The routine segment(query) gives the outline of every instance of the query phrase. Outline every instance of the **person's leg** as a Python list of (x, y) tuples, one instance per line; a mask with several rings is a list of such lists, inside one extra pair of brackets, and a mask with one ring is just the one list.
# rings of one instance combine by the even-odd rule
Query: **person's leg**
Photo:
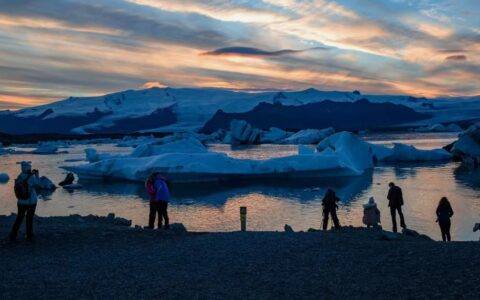
[(452, 221), (448, 220), (445, 225), (445, 233), (447, 241), (450, 242), (451, 240), (451, 236), (450, 232), (451, 226), (451, 222)]
[(168, 202), (161, 202), (161, 213), (165, 222), (165, 228), (167, 229), (169, 228), (169, 224), (168, 207)]
[(327, 230), (328, 224), (329, 215), (329, 211), (327, 210), (323, 210), (323, 229), (324, 231)]
[(35, 214), (36, 206), (37, 205), (29, 205), (26, 211), (26, 236), (28, 240), (34, 239), (33, 238), (33, 219)]
[(400, 226), (405, 229), (406, 227), (406, 226), (405, 222), (404, 217), (401, 206), (397, 208), (398, 210), (398, 212), (400, 220)]
[(341, 226), (340, 225), (339, 220), (337, 215), (336, 210), (332, 210), (331, 212), (332, 220), (334, 224), (335, 229), (340, 229)]
[(11, 232), (9, 237), (10, 237), (11, 240), (15, 240), (16, 238), (20, 227), (26, 212), (26, 206), (24, 205), (17, 204), (17, 216), (12, 228)]
[(158, 227), (159, 229), (162, 228), (163, 221), (162, 206), (162, 202), (158, 202), (157, 208), (158, 220)]
[(439, 222), (439, 225), (441, 232), (442, 239), (445, 243), (446, 239), (445, 224), (443, 222)]
[(393, 232), (397, 232), (397, 228), (396, 215), (396, 208), (392, 207), (390, 207), (391, 216), (392, 220), (392, 230)]
[(157, 202), (151, 201), (150, 202), (149, 220), (148, 227), (152, 229), (154, 228), (154, 226), (155, 220), (157, 208)]

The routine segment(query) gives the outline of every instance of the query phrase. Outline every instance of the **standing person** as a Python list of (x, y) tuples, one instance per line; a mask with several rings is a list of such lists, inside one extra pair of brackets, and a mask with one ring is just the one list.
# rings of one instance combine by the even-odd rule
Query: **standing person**
[(153, 229), (155, 221), (156, 216), (158, 213), (158, 228), (160, 229), (162, 226), (162, 219), (165, 223), (165, 229), (169, 229), (168, 204), (170, 197), (170, 193), (168, 185), (166, 179), (161, 176), (159, 172), (154, 172), (148, 177), (146, 184), (147, 193), (149, 194), (150, 198), (150, 202), (149, 223), (148, 228)]
[(392, 182), (390, 182), (389, 185), (390, 188), (388, 194), (387, 198), (389, 201), (389, 205), (392, 219), (393, 231), (393, 232), (397, 232), (396, 212), (398, 211), (399, 216), (400, 220), (400, 226), (404, 229), (406, 229), (406, 225), (404, 220), (404, 216), (402, 211), (402, 207), (404, 203), (403, 198), (403, 196), (401, 188), (397, 186)]
[(37, 203), (37, 195), (36, 188), (40, 188), (38, 170), (32, 170), (30, 162), (23, 161), (21, 164), (21, 172), (15, 181), (14, 188), (15, 194), (17, 198), (17, 204), (18, 212), (9, 237), (11, 241), (15, 241), (20, 227), (26, 214), (26, 240), (33, 241), (33, 220)]
[(322, 201), (323, 211), (323, 230), (327, 230), (329, 215), (330, 214), (333, 222), (334, 224), (335, 229), (340, 229), (340, 224), (336, 213), (337, 209), (338, 208), (337, 203), (340, 199), (336, 196), (334, 191), (332, 189), (328, 189)]
[(374, 198), (370, 196), (369, 202), (363, 205), (364, 209), (363, 223), (369, 228), (372, 226), (374, 227), (378, 227), (378, 224), (381, 222), (380, 217), (380, 211), (377, 207), (377, 205)]
[(446, 197), (442, 197), (440, 201), (436, 210), (437, 220), (439, 224), (443, 241), (445, 242), (446, 241), (450, 242), (451, 240), (450, 227), (451, 229), (451, 218), (454, 214), (453, 210), (449, 201)]

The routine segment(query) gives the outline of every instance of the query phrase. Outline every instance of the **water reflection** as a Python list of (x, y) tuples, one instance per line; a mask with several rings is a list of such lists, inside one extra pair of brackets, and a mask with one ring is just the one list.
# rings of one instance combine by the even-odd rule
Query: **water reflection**
[[(191, 184), (174, 184), (172, 187), (172, 197), (176, 204), (181, 205), (190, 205), (194, 203), (198, 205), (220, 206), (224, 205), (229, 199), (241, 197), (256, 193), (275, 198), (287, 198), (306, 204), (317, 199), (324, 194), (327, 188), (333, 188), (341, 199), (343, 203), (348, 203), (357, 197), (370, 187), (372, 183), (372, 178), (373, 172), (371, 171), (361, 176), (348, 177), (331, 179), (310, 179), (266, 181), (220, 184), (213, 183)], [(147, 201), (148, 197), (142, 184), (122, 182), (124, 183), (95, 183), (88, 181), (83, 183), (83, 189), (77, 192), (90, 194), (85, 196), (97, 196), (106, 194), (127, 197), (134, 197)]]

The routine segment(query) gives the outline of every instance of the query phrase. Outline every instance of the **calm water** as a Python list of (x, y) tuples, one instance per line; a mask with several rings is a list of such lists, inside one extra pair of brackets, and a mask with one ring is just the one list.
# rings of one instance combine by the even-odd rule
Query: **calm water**
[[(283, 230), (284, 224), (291, 224), (295, 230), (305, 230), (311, 227), (320, 228), (321, 218), (321, 200), (326, 188), (333, 186), (342, 200), (339, 211), (341, 224), (360, 226), (363, 213), (362, 205), (373, 195), (379, 204), (383, 226), (390, 230), (391, 225), (386, 196), (388, 182), (394, 181), (403, 188), (405, 197), (404, 213), (409, 227), (439, 239), (439, 230), (435, 220), (435, 208), (441, 196), (446, 196), (451, 200), (454, 212), (452, 231), (455, 240), (478, 240), (478, 235), (472, 232), (473, 223), (480, 221), (480, 172), (465, 170), (457, 163), (438, 164), (407, 164), (378, 166), (369, 174), (353, 178), (345, 178), (333, 181), (315, 180), (304, 182), (253, 183), (227, 186), (223, 185), (177, 186), (169, 210), (172, 222), (183, 222), (190, 231), (231, 231), (239, 229), (239, 206), (248, 206), (248, 229), (253, 230)], [(133, 220), (134, 224), (146, 225), (148, 204), (142, 185), (127, 183), (100, 183), (84, 182), (84, 188), (70, 193), (60, 188), (51, 195), (47, 195), (38, 203), (37, 214), (42, 216), (78, 214), (85, 215), (90, 214), (105, 215), (109, 212)], [(67, 149), (69, 154), (49, 155), (9, 155), (0, 157), (0, 172), (7, 172), (12, 179), (7, 184), (0, 184), (0, 214), (8, 214), (17, 210), (13, 194), (13, 180), (16, 176), (19, 168), (17, 161), (30, 160), (41, 173), (56, 182), (61, 181), (66, 174), (59, 166), (75, 163), (64, 161), (84, 158), (83, 149), (88, 146), (77, 146)], [(368, 136), (366, 138), (377, 143), (405, 142), (426, 149), (440, 147), (454, 140), (454, 135), (422, 134)], [(212, 150), (225, 152), (232, 156), (259, 159), (296, 153), (296, 146), (278, 145), (267, 145), (233, 150), (224, 145), (215, 145)], [(129, 152), (129, 148), (117, 148), (111, 145), (98, 145), (99, 152), (105, 151), (122, 153)]]

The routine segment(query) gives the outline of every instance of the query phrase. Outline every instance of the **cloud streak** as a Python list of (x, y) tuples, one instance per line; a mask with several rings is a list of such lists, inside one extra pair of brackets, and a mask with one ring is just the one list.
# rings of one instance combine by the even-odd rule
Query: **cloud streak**
[(309, 51), (320, 50), (325, 50), (328, 48), (321, 47), (317, 47), (306, 49), (299, 50), (285, 49), (274, 51), (269, 51), (257, 48), (249, 47), (242, 47), (230, 47), (220, 48), (215, 50), (202, 53), (201, 55), (219, 56), (228, 55), (235, 55), (244, 56), (259, 57), (280, 56), (285, 55), (296, 54), (305, 52)]

